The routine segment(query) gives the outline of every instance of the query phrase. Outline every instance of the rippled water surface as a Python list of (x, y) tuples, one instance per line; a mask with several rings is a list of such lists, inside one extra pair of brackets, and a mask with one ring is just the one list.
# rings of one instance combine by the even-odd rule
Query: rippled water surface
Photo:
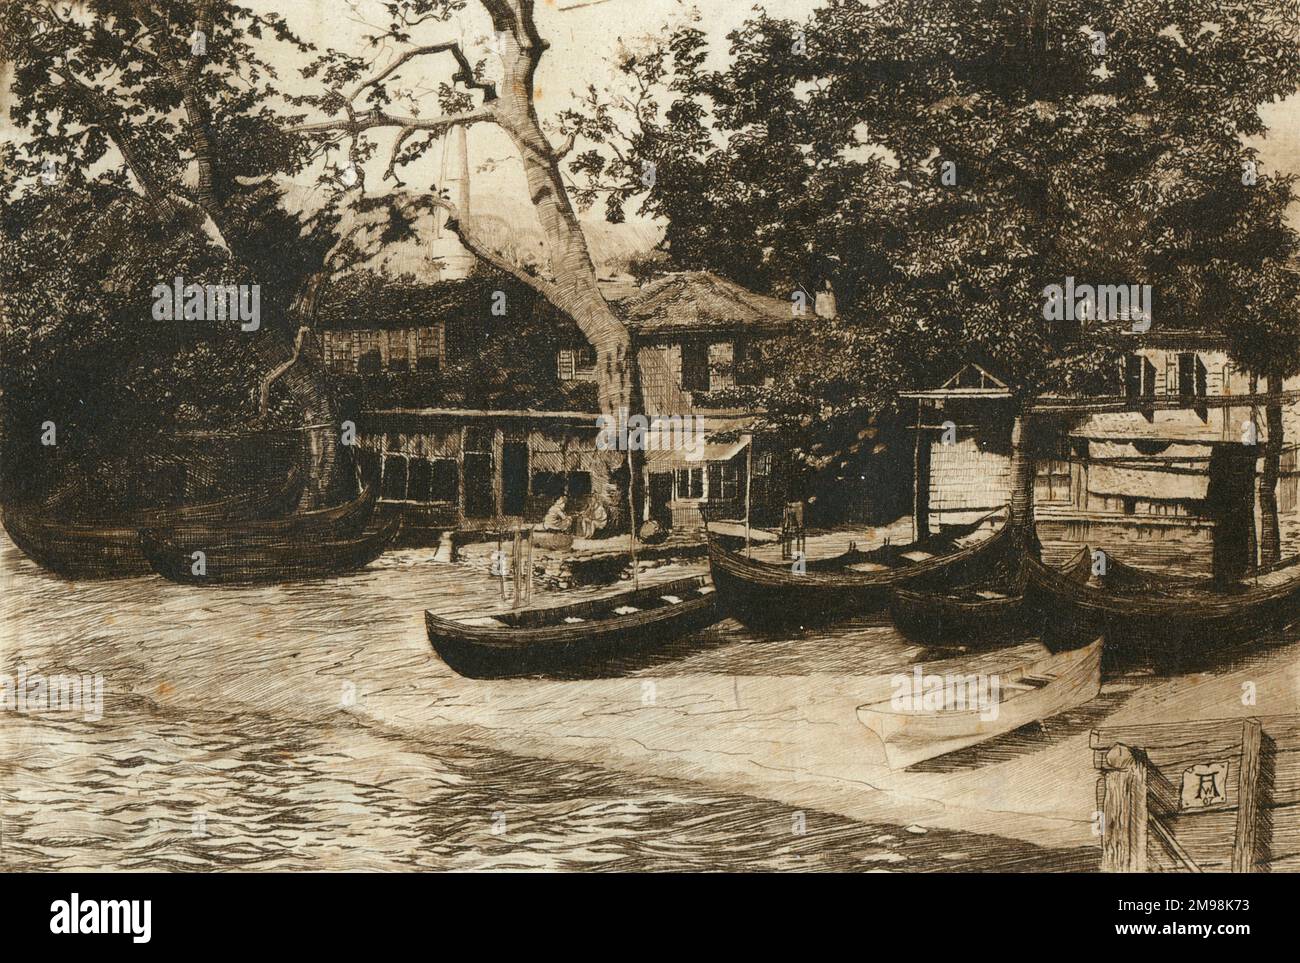
[[(431, 652), (424, 634), (421, 611), (479, 609), (499, 601), (499, 587), (470, 566), (433, 564), (431, 551), (403, 550), (348, 578), (297, 586), (198, 590), (153, 578), (75, 584), (49, 577), (5, 542), (0, 547), (2, 670), (102, 674), (106, 691), (102, 718), (92, 722), (75, 712), (0, 713), (0, 859), (7, 869), (674, 869), (787, 870), (1093, 869), (1096, 848), (1049, 849), (984, 835), (863, 822), (693, 782), (531, 754), (517, 740), (491, 732), (503, 706), (536, 684), (530, 680), (475, 682), (458, 678)], [(669, 695), (702, 679), (735, 678), (737, 704), (747, 679), (886, 672), (917, 659), (917, 651), (878, 623), (854, 624), (819, 637), (754, 641), (733, 623), (722, 623), (648, 664), (625, 667), (619, 678), (551, 683), (575, 719), (619, 713), (650, 677)], [(712, 724), (708, 711), (687, 707), (682, 749)], [(755, 725), (796, 725), (755, 714)]]

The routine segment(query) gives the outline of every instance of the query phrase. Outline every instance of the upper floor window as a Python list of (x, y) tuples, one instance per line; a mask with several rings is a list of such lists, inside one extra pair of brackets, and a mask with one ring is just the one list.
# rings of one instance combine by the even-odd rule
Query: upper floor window
[(1179, 397), (1204, 397), (1207, 393), (1207, 369), (1197, 354), (1193, 352), (1186, 352), (1178, 354), (1177, 369), (1177, 383)]
[(352, 337), (350, 332), (330, 331), (325, 333), (324, 344), (327, 365), (333, 370), (345, 372), (353, 370), (354, 366)]
[(1125, 393), (1128, 398), (1150, 397), (1154, 395), (1156, 370), (1154, 364), (1148, 359), (1141, 355), (1134, 354), (1126, 357), (1124, 373), (1125, 379)]
[(388, 331), (388, 368), (400, 371), (410, 369), (408, 333), (406, 329), (397, 329)]
[(416, 369), (430, 369), (437, 368), (441, 362), (443, 349), (442, 340), (442, 326), (423, 327), (416, 330)]
[(681, 343), (681, 386), (683, 390), (695, 392), (708, 392), (710, 388), (708, 343), (701, 340), (688, 340)]
[(596, 365), (596, 353), (594, 348), (588, 345), (576, 348), (559, 350), (557, 358), (557, 376), (560, 380), (587, 379), (594, 378)]

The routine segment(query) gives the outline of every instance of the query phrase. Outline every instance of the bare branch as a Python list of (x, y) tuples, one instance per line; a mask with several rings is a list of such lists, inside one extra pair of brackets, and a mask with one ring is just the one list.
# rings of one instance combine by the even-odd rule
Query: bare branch
[(573, 128), (568, 134), (560, 146), (554, 153), (556, 161), (561, 160), (571, 152), (575, 145), (578, 134), (577, 129)]
[(421, 56), (450, 52), (457, 63), (458, 71), (452, 78), (453, 83), (460, 82), (469, 88), (483, 91), (485, 103), (490, 103), (498, 98), (495, 84), (476, 79), (473, 68), (458, 42), (446, 42), (412, 48), (400, 56), (391, 64), (375, 76), (359, 84), (347, 98), (347, 102), (353, 102), (369, 87), (377, 86), (411, 60)]
[(348, 118), (339, 118), (296, 126), (287, 129), (289, 133), (308, 134), (335, 132), (359, 133), (369, 129), (390, 127), (409, 128), (414, 131), (444, 132), (458, 125), (467, 125), (496, 121), (495, 112), (490, 108), (485, 107), (461, 113), (429, 118), (421, 118), (391, 114), (377, 109), (361, 114), (355, 114)]

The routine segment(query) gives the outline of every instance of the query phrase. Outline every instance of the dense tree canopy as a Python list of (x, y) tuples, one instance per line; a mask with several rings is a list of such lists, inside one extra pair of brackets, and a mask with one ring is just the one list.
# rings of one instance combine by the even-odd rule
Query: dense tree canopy
[[(759, 13), (731, 35), (730, 60), (724, 71), (706, 70), (702, 34), (689, 24), (656, 48), (628, 53), (620, 63), (632, 94), (603, 97), (593, 90), (588, 107), (565, 120), (593, 145), (570, 164), (587, 202), (602, 198), (615, 218), (630, 201), (667, 221), (666, 249), (679, 266), (705, 267), (781, 296), (833, 279), (843, 317), (835, 324), (812, 320), (794, 343), (777, 346), (776, 383), (764, 401), (787, 424), (857, 422), (888, 407), (897, 387), (938, 384), (966, 360), (988, 360), (1023, 394), (1113, 385), (1115, 351), (1126, 342), (1044, 320), (1044, 289), (1051, 283), (1152, 284), (1155, 324), (1166, 328), (1221, 327), (1243, 350), (1243, 361), (1263, 371), (1271, 345), (1298, 367), (1295, 275), (1285, 268), (1297, 252), (1297, 238), (1283, 218), (1294, 197), (1293, 178), (1269, 172), (1246, 139), (1266, 134), (1259, 107), (1300, 90), (1300, 45), (1285, 2), (1254, 0), (1228, 7), (1211, 0), (1045, 0), (1029, 5), (1008, 0), (830, 0), (803, 24)], [(656, 172), (652, 189), (641, 176), (648, 164)]]

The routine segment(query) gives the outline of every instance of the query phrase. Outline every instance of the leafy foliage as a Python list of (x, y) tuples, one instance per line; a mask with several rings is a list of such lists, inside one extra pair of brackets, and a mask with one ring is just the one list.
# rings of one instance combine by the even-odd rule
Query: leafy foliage
[[(1300, 315), (1289, 263), (1299, 246), (1284, 217), (1295, 196), (1293, 178), (1268, 172), (1246, 139), (1267, 134), (1259, 107), (1300, 90), (1300, 44), (1283, 0), (1251, 0), (1226, 7), (1212, 0), (1054, 0), (1029, 6), (1008, 0), (830, 0), (803, 24), (758, 13), (730, 36), (730, 64), (721, 72), (705, 69), (703, 36), (691, 26), (620, 66), (633, 89), (650, 88), (644, 98), (592, 98), (586, 118), (568, 117), (571, 127), (597, 145), (570, 165), (590, 200), (603, 194), (616, 217), (636, 197), (642, 212), (667, 219), (666, 248), (677, 267), (704, 267), (782, 297), (832, 279), (842, 314), (771, 350), (773, 385), (764, 400), (777, 423), (852, 437), (851, 424), (888, 410), (898, 388), (937, 385), (967, 360), (986, 361), (1008, 374), (1020, 395), (1115, 386), (1116, 356), (1125, 343), (1044, 320), (1044, 287), (1073, 275), (1080, 283), (1153, 284), (1157, 327), (1224, 331), (1250, 367), (1279, 364), (1267, 346), (1281, 348), (1292, 371)], [(635, 177), (645, 163), (654, 163), (658, 179), (649, 191)]]

